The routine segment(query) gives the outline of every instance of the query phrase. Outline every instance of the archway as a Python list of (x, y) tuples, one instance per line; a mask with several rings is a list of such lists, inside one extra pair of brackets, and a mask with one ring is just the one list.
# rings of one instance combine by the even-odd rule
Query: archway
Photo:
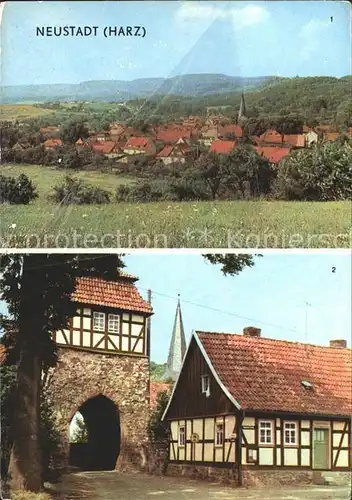
[(81, 442), (75, 442), (74, 435), (77, 434), (77, 426), (74, 431), (71, 424), (70, 429), (71, 433), (70, 438), (70, 456), (69, 461), (70, 465), (78, 467), (83, 470), (114, 470), (120, 451), (120, 421), (118, 408), (110, 399), (102, 395), (98, 395), (87, 400), (78, 410), (73, 419), (74, 420), (80, 414), (84, 421), (86, 433), (82, 425), (79, 434), (83, 438), (78, 440)]

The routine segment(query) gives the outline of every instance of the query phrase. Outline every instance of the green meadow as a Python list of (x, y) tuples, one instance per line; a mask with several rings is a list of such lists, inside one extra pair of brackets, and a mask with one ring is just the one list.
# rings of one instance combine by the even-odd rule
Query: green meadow
[[(113, 202), (107, 205), (65, 206), (49, 202), (46, 198), (53, 188), (64, 176), (66, 172), (41, 166), (11, 165), (1, 167), (1, 174), (16, 175), (24, 173), (30, 177), (37, 186), (39, 198), (28, 205), (0, 205), (0, 235), (2, 247), (12, 247), (131, 248), (137, 247), (150, 248), (345, 248), (351, 245), (351, 202), (297, 202), (260, 200), (256, 201), (230, 201), (130, 204)], [(120, 176), (98, 172), (79, 172), (77, 176), (114, 193), (119, 184), (133, 181)]]

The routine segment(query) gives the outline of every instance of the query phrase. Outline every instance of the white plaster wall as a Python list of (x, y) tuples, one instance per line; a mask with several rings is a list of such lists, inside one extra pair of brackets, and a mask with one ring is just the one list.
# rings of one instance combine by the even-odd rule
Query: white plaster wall
[(261, 447), (263, 448), (259, 448), (259, 465), (273, 465), (273, 457), (274, 449), (272, 448), (265, 448)]
[(285, 448), (284, 451), (284, 465), (287, 466), (297, 466), (298, 464), (298, 449), (296, 448)]
[(302, 449), (301, 452), (301, 465), (304, 466), (309, 466), (310, 464), (310, 450), (308, 449)]

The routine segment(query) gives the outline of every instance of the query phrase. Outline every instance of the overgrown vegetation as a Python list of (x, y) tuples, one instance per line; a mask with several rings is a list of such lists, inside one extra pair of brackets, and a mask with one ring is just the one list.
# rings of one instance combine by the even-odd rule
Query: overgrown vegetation
[(102, 188), (94, 186), (84, 182), (82, 179), (75, 178), (70, 176), (66, 176), (63, 182), (53, 188), (54, 192), (50, 197), (51, 200), (64, 205), (75, 204), (81, 205), (86, 204), (106, 204), (110, 202), (110, 193)]
[(36, 188), (31, 181), (26, 175), (22, 174), (17, 178), (0, 175), (0, 203), (21, 204), (26, 205), (39, 196), (36, 192)]
[(294, 151), (286, 158), (284, 158), (280, 166), (274, 189), (276, 196), (282, 199), (291, 200), (326, 201), (352, 199), (352, 147), (348, 144), (341, 145), (334, 143), (326, 143), (314, 148)]
[(156, 408), (152, 411), (148, 425), (148, 436), (152, 443), (158, 443), (167, 442), (170, 430), (169, 423), (161, 420), (167, 406), (170, 396), (169, 391), (161, 391), (157, 396)]

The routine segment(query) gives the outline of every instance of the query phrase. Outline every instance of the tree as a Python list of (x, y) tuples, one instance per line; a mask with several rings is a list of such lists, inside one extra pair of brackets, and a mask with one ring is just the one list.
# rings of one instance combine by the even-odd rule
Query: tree
[(84, 122), (80, 121), (72, 121), (63, 126), (61, 134), (61, 138), (64, 143), (74, 144), (79, 138), (84, 139), (88, 137), (89, 133), (87, 128)]
[(195, 179), (201, 179), (209, 189), (212, 199), (216, 198), (219, 192), (221, 185), (221, 177), (222, 173), (221, 170), (222, 156), (213, 152), (208, 154), (203, 154), (195, 163), (195, 170), (192, 172)]
[(120, 255), (79, 256), (59, 254), (26, 254), (24, 255), (5, 255), (1, 260), (0, 299), (6, 301), (9, 313), (16, 323), (17, 331), (13, 337), (18, 355), (16, 387), (14, 393), (14, 415), (12, 427), (13, 440), (9, 468), (10, 481), (12, 489), (21, 489), (39, 492), (43, 483), (43, 472), (40, 443), (40, 410), (41, 372), (56, 364), (57, 356), (56, 347), (51, 338), (52, 332), (66, 327), (70, 318), (75, 314), (76, 306), (71, 297), (76, 285), (76, 277), (81, 276), (98, 276), (108, 279), (117, 278), (119, 268), (124, 267)]
[(290, 200), (301, 200), (322, 201), (346, 199), (351, 199), (352, 195), (352, 148), (348, 142), (341, 144), (334, 142), (327, 142), (312, 148), (301, 150), (293, 151), (292, 154), (282, 160), (274, 188), (275, 194), (278, 198)]
[(228, 275), (237, 275), (241, 272), (247, 267), (253, 267), (255, 264), (254, 258), (255, 256), (251, 254), (204, 254), (203, 257), (213, 265), (220, 265), (222, 270), (223, 274)]
[(87, 443), (88, 441), (88, 430), (84, 420), (80, 413), (78, 413), (75, 422), (76, 427), (73, 434), (72, 438), (72, 442), (75, 443)]

